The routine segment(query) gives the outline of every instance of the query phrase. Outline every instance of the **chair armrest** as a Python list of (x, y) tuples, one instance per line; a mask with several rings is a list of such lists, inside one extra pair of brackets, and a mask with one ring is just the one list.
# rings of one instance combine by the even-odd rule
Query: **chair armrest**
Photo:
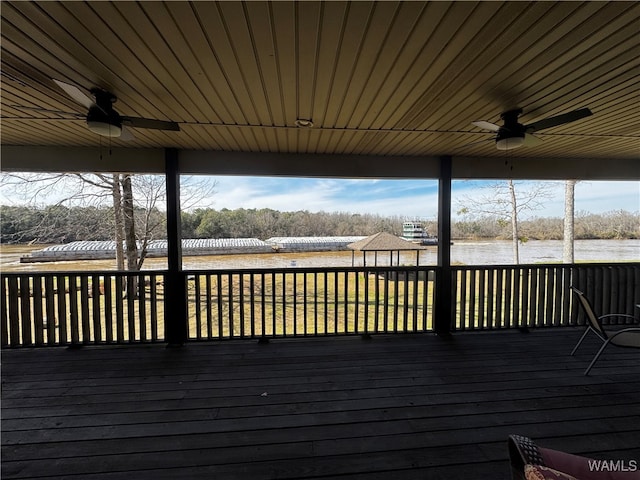
[(626, 314), (618, 314), (615, 313), (611, 314), (606, 314), (598, 317), (599, 321), (605, 318), (616, 317), (629, 318), (629, 319), (633, 320), (633, 323), (640, 323), (640, 318), (637, 318), (632, 315)]
[[(609, 339), (606, 341), (618, 346), (640, 348), (640, 327), (632, 327), (619, 330), (608, 332), (608, 338)], [(633, 334), (631, 335), (623, 335), (625, 334)], [(606, 345), (606, 343), (602, 346)]]

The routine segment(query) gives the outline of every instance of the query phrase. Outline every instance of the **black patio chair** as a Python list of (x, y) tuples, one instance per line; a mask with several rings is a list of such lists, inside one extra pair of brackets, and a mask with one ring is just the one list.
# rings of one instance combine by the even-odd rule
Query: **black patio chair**
[(608, 314), (600, 316), (596, 315), (589, 299), (585, 296), (583, 292), (572, 286), (570, 288), (578, 298), (587, 318), (587, 326), (582, 336), (570, 354), (573, 356), (589, 332), (593, 332), (603, 342), (599, 350), (584, 373), (584, 375), (588, 375), (591, 369), (605, 349), (610, 344), (620, 347), (625, 347), (640, 348), (640, 327), (636, 326), (617, 330), (609, 330), (604, 328), (602, 322), (604, 318), (616, 317), (631, 318), (636, 323), (639, 321), (631, 315), (625, 314)]

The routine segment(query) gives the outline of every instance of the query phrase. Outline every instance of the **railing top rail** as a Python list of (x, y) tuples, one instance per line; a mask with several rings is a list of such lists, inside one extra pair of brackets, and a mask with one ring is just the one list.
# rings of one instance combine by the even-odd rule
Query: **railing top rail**
[(439, 269), (434, 265), (428, 265), (426, 266), (359, 266), (317, 267), (311, 267), (297, 266), (273, 268), (269, 267), (261, 268), (245, 268), (223, 269), (182, 270), (182, 273), (190, 275), (217, 273), (215, 274), (241, 273), (318, 273), (345, 272), (361, 272), (365, 271), (374, 273), (378, 272), (382, 273), (387, 272), (412, 272)]
[[(310, 273), (335, 272), (360, 272), (364, 271), (371, 272), (410, 271), (408, 272), (416, 271), (435, 270), (440, 268), (434, 265), (428, 265), (426, 266), (364, 266), (310, 267), (299, 266), (283, 267), (274, 268), (270, 267), (259, 268), (245, 267), (218, 269), (197, 269), (181, 270), (180, 273), (187, 275), (207, 274), (214, 273), (218, 274), (239, 273), (285, 273), (306, 272)], [(119, 271), (114, 270), (105, 270), (101, 271), (39, 271), (17, 272), (3, 272), (1, 276), (13, 277), (38, 276), (102, 276), (106, 275), (115, 276), (126, 276), (165, 275), (169, 273), (168, 270)]]
[(68, 276), (103, 276), (107, 275), (112, 276), (122, 276), (120, 277), (131, 276), (160, 275), (165, 275), (169, 272), (166, 270), (150, 270), (132, 271), (110, 270), (77, 270), (75, 271), (33, 271), (11, 272), (1, 272), (0, 276), (7, 277), (15, 277), (38, 276), (45, 277)]

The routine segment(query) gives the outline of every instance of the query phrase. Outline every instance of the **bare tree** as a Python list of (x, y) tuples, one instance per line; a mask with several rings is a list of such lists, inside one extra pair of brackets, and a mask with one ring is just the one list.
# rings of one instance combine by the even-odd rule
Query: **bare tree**
[(127, 270), (132, 271), (139, 270), (138, 265), (138, 251), (136, 233), (134, 211), (134, 203), (131, 176), (130, 174), (125, 174), (121, 176), (122, 192), (122, 204), (123, 224), (125, 244), (125, 255), (127, 263)]
[(115, 225), (114, 226), (114, 237), (116, 252), (116, 268), (119, 270), (124, 270), (124, 262), (123, 239), (124, 241), (122, 202), (121, 181), (119, 174), (113, 174), (111, 183)]
[(551, 194), (550, 184), (542, 182), (528, 182), (517, 185), (512, 179), (491, 184), (482, 188), (490, 192), (476, 197), (465, 196), (458, 202), (461, 206), (457, 213), (464, 215), (477, 215), (484, 216), (488, 215), (497, 218), (498, 222), (510, 222), (512, 243), (513, 261), (516, 265), (520, 263), (519, 243), (528, 240), (519, 233), (519, 219), (522, 212), (533, 211), (542, 207), (546, 199), (550, 198)]
[(508, 185), (509, 195), (511, 211), (510, 212), (512, 231), (512, 250), (514, 263), (519, 264), (519, 242), (521, 239), (518, 228), (518, 203), (515, 190), (515, 186), (512, 179), (508, 179)]
[[(116, 246), (116, 267), (120, 270), (140, 271), (146, 257), (149, 243), (152, 239), (166, 236), (164, 228), (165, 218), (158, 213), (166, 197), (164, 177), (151, 175), (115, 174), (108, 175), (100, 174), (56, 173), (52, 174), (2, 173), (2, 181), (4, 188), (8, 188), (26, 203), (37, 206), (53, 203), (57, 205), (104, 205), (110, 201), (113, 208), (113, 236)], [(205, 177), (184, 177), (181, 187), (183, 208), (188, 208), (203, 198), (213, 196), (216, 183)]]
[(565, 201), (564, 205), (563, 240), (563, 263), (574, 263), (574, 236), (575, 230), (574, 226), (575, 222), (575, 188), (576, 180), (567, 180), (565, 183)]
[[(139, 175), (129, 175), (129, 181), (123, 182), (123, 192), (125, 188), (134, 190), (138, 195), (131, 194), (134, 201), (125, 211), (127, 217), (132, 219), (135, 226), (136, 253), (137, 259), (136, 270), (140, 270), (147, 255), (150, 242), (160, 237), (165, 238), (165, 216), (159, 214), (160, 207), (164, 205), (166, 199), (164, 178), (159, 176)], [(186, 191), (189, 196), (185, 200), (185, 204), (189, 205), (188, 201), (197, 196), (197, 192), (209, 192), (210, 187), (201, 183), (192, 183), (187, 185)], [(132, 235), (130, 241), (135, 240)]]

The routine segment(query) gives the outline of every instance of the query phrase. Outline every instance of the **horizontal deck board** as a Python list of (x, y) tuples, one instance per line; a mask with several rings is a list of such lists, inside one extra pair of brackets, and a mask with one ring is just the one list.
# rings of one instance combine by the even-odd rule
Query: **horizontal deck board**
[(509, 478), (506, 439), (511, 432), (531, 436), (541, 445), (600, 458), (637, 459), (640, 454), (640, 354), (630, 349), (609, 349), (588, 377), (581, 375), (598, 344), (587, 340), (575, 358), (568, 354), (582, 332), (578, 329), (559, 329), (554, 331), (471, 333), (455, 334), (451, 340), (430, 335), (378, 336), (367, 342), (356, 337), (276, 340), (267, 345), (234, 341), (190, 344), (181, 349), (167, 349), (160, 345), (103, 346), (78, 349), (42, 348), (3, 351), (2, 454), (2, 478), (83, 478), (94, 479), (141, 478), (319, 478), (339, 475), (354, 479), (401, 478)]
[[(300, 441), (314, 441), (329, 437), (333, 439), (397, 434), (405, 432), (432, 432), (458, 428), (463, 424), (467, 428), (475, 429), (499, 425), (515, 428), (521, 425), (538, 425), (553, 422), (574, 422), (627, 419), (640, 415), (640, 405), (625, 405), (624, 411), (613, 411), (607, 406), (586, 409), (562, 408), (549, 411), (533, 410), (529, 412), (515, 411), (509, 412), (477, 413), (457, 416), (415, 417), (386, 420), (363, 419), (357, 422), (347, 418), (326, 419), (324, 424), (299, 423), (269, 428), (265, 425), (258, 431), (250, 421), (241, 422), (233, 429), (233, 422), (223, 422), (203, 433), (197, 433), (199, 429), (192, 429), (186, 434), (177, 429), (164, 436), (147, 434), (142, 437), (130, 436), (125, 446), (120, 441), (124, 432), (117, 439), (90, 439), (74, 444), (59, 438), (45, 444), (28, 443), (10, 446), (4, 461), (46, 459), (58, 454), (62, 457), (83, 456), (104, 450), (112, 454), (122, 454), (135, 452), (170, 451), (175, 447), (176, 437), (180, 436), (179, 441), (181, 449), (197, 449), (200, 445), (215, 446), (246, 446), (276, 443), (284, 438)], [(128, 425), (124, 419), (112, 419), (112, 425)], [(157, 419), (153, 424), (162, 424), (162, 419)], [(131, 423), (141, 429), (145, 428), (138, 424)], [(631, 425), (620, 427), (620, 432)], [(54, 428), (45, 424), (42, 428)], [(75, 426), (67, 424), (66, 429)], [(135, 420), (132, 414), (130, 420)]]

